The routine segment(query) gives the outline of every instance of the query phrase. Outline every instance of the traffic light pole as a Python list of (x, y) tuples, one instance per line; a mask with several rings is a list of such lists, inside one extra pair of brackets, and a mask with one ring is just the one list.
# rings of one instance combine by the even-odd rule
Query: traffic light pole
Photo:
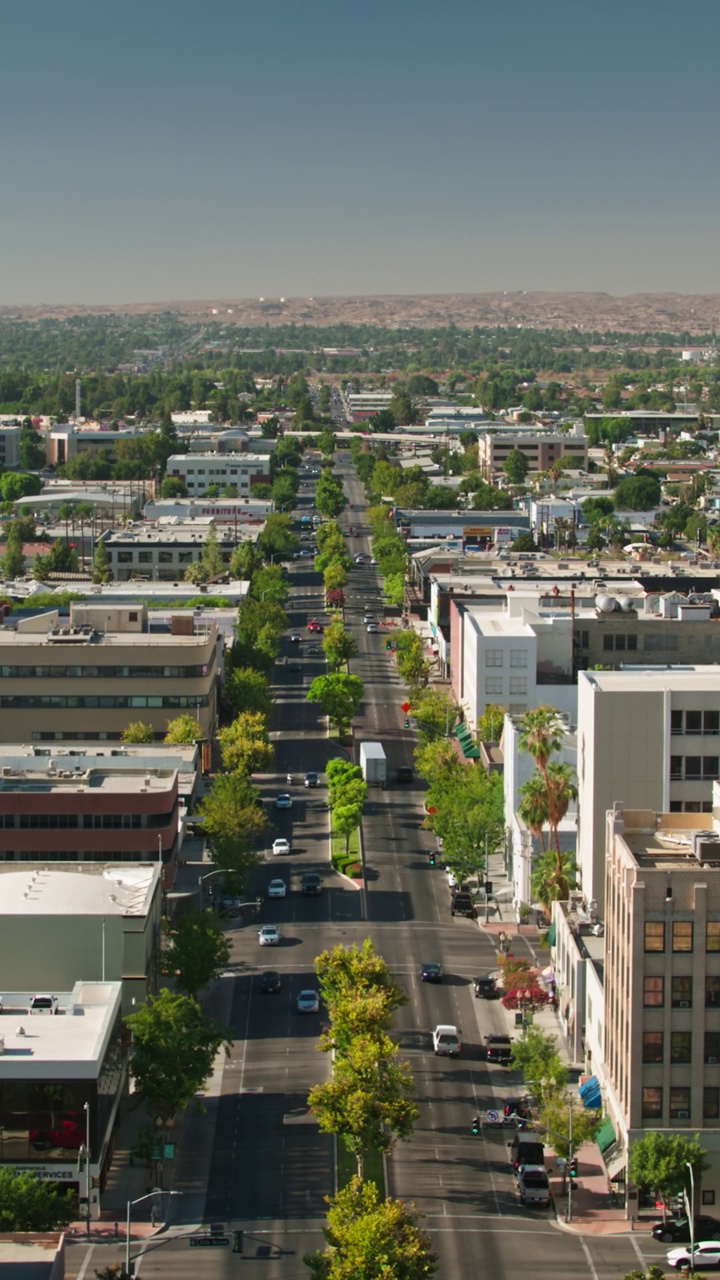
[(572, 1219), (573, 1168), (573, 1108), (572, 1097), (569, 1095), (569, 1118), (568, 1141), (568, 1189), (566, 1215), (566, 1222), (570, 1223)]

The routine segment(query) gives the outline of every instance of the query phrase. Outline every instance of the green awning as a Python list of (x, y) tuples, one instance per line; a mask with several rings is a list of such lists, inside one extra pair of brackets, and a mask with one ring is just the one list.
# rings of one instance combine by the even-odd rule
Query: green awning
[(557, 932), (556, 927), (556, 923), (552, 922), (549, 927), (546, 936), (546, 942), (548, 946), (554, 946), (556, 942), (556, 936)]
[(606, 1118), (595, 1133), (595, 1141), (602, 1156), (612, 1146), (617, 1142), (617, 1137), (611, 1120)]

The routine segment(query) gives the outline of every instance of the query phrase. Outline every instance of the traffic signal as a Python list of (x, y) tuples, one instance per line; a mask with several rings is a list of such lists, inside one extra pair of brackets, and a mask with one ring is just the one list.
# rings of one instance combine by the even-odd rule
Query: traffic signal
[(243, 1230), (233, 1230), (233, 1253), (243, 1253), (243, 1240), (244, 1234)]
[(578, 1159), (575, 1155), (569, 1162), (569, 1175), (571, 1179), (576, 1179), (578, 1175)]
[(474, 1116), (472, 1121), (471, 1130), (473, 1135), (477, 1136), (480, 1131), (480, 1121), (478, 1116)]
[(434, 852), (429, 852), (429, 866), (434, 867), (436, 863), (436, 856)]
[(390, 651), (391, 649), (391, 641), (387, 639), (386, 644), (386, 651)]
[(408, 717), (406, 717), (404, 721), (404, 728), (407, 729), (410, 727), (410, 721)]

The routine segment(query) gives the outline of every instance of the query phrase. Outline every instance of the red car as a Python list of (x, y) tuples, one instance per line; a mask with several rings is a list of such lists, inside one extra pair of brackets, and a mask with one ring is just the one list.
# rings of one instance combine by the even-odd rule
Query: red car
[(307, 623), (307, 631), (315, 633), (323, 633), (323, 627), (317, 620), (313, 620)]

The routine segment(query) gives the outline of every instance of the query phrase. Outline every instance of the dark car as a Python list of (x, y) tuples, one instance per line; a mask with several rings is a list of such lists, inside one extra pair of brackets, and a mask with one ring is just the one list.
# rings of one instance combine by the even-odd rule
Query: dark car
[(304, 782), (304, 786), (307, 788), (316, 788), (318, 785), (318, 774), (314, 771), (310, 771), (305, 773)]
[(423, 962), (420, 968), (420, 977), (423, 982), (438, 983), (442, 981), (442, 970), (441, 965), (435, 962)]
[(473, 986), (476, 998), (491, 999), (495, 999), (499, 997), (499, 991), (497, 983), (494, 977), (487, 975), (485, 976), (479, 976), (474, 979)]
[(402, 766), (397, 768), (396, 773), (396, 780), (400, 783), (411, 783), (413, 780), (413, 769), (409, 766)]
[(519, 1135), (510, 1145), (510, 1158), (513, 1168), (517, 1169), (523, 1166), (544, 1167), (544, 1144), (535, 1140), (529, 1140)]
[(485, 1036), (485, 1047), (487, 1060), (505, 1065), (510, 1062), (512, 1054), (512, 1040), (510, 1036), (502, 1034), (491, 1034)]
[(289, 671), (298, 673), (302, 671), (302, 664), (298, 662), (290, 662), (288, 666)]
[(323, 885), (322, 878), (318, 873), (309, 872), (302, 875), (301, 883), (301, 891), (303, 895), (309, 896), (321, 894)]
[(475, 911), (475, 905), (473, 899), (469, 893), (459, 892), (454, 894), (451, 900), (451, 916), (462, 915), (470, 918), (474, 917)]
[[(666, 1243), (685, 1243), (690, 1241), (689, 1221), (687, 1216), (654, 1223), (651, 1230), (653, 1238)], [(694, 1243), (710, 1240), (720, 1240), (720, 1221), (708, 1215), (696, 1215), (694, 1222)]]
[(273, 969), (262, 973), (259, 980), (260, 991), (263, 993), (277, 993), (281, 988), (281, 982), (279, 973)]

